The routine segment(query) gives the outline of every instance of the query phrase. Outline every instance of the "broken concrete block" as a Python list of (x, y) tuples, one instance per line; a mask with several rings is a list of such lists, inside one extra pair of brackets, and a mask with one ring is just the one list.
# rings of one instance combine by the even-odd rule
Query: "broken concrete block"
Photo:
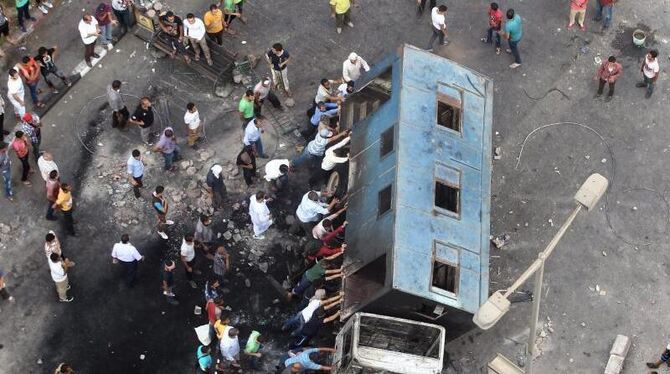
[(240, 234), (234, 234), (233, 236), (233, 240), (236, 242), (238, 242), (242, 240), (242, 238)]
[(191, 176), (196, 174), (197, 170), (195, 167), (191, 166), (186, 169), (186, 174)]
[(230, 231), (226, 231), (223, 235), (223, 236), (225, 239), (226, 240), (230, 240), (232, 237), (232, 233)]
[(604, 374), (619, 374), (623, 371), (623, 366), (624, 358), (614, 355), (610, 355), (610, 357), (607, 363), (607, 365), (604, 371)]
[(244, 281), (247, 288), (250, 288), (251, 287), (251, 283), (249, 279), (245, 279), (245, 281)]
[(629, 337), (622, 335), (617, 335), (610, 351), (610, 355), (617, 355), (621, 357), (625, 357), (629, 350), (631, 343)]
[(191, 166), (191, 161), (187, 160), (185, 160), (180, 162), (180, 167), (182, 170), (186, 170), (187, 168)]
[(267, 273), (268, 267), (269, 269), (269, 264), (267, 262), (263, 262), (258, 264), (259, 269), (264, 273)]

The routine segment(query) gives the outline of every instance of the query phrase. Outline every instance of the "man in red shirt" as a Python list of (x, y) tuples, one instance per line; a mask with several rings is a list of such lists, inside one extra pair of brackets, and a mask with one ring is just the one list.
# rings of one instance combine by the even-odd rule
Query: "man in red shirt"
[(602, 95), (605, 83), (608, 83), (609, 87), (608, 95), (605, 101), (609, 102), (612, 98), (614, 91), (615, 84), (616, 80), (620, 77), (622, 70), (621, 64), (617, 62), (615, 56), (610, 56), (607, 61), (604, 61), (599, 68), (596, 75), (597, 76), (593, 78), (599, 80), (599, 87), (597, 92), (594, 98), (598, 98)]
[(44, 107), (44, 104), (39, 100), (38, 95), (38, 85), (40, 77), (40, 68), (34, 58), (27, 56), (22, 57), (22, 62), (17, 64), (16, 67), (24, 81), (26, 85), (28, 85), (32, 101), (38, 107)]
[(603, 30), (607, 29), (610, 26), (612, 19), (614, 3), (618, 0), (596, 0), (596, 16), (592, 19), (596, 22), (602, 21), (602, 26)]
[(482, 42), (492, 44), (493, 33), (495, 32), (495, 40), (496, 54), (500, 54), (501, 50), (500, 46), (501, 42), (501, 38), (499, 33), (501, 29), (503, 14), (499, 8), (498, 3), (492, 2), (489, 7), (488, 12), (489, 26), (487, 31), (487, 35), (485, 38), (481, 38)]
[(27, 136), (24, 132), (19, 130), (15, 134), (15, 138), (11, 144), (12, 149), (16, 152), (17, 156), (21, 162), (22, 166), (22, 176), (21, 180), (25, 185), (30, 186), (31, 182), (27, 179), (31, 171), (28, 159), (29, 155), (30, 145), (30, 141)]
[(568, 29), (571, 29), (576, 21), (579, 25), (581, 30), (586, 32), (585, 21), (585, 15), (588, 3), (588, 0), (571, 0), (570, 7), (570, 11)]

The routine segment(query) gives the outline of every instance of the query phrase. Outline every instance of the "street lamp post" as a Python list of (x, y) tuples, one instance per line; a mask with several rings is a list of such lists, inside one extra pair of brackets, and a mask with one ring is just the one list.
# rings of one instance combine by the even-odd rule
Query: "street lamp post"
[(504, 293), (500, 290), (493, 293), (485, 303), (481, 305), (473, 317), (473, 322), (479, 327), (486, 330), (495, 325), (510, 308), (509, 296), (513, 293), (533, 275), (535, 275), (535, 279), (530, 327), (527, 349), (527, 365), (526, 374), (532, 374), (532, 360), (535, 353), (535, 346), (536, 330), (539, 314), (545, 261), (549, 258), (558, 243), (577, 216), (584, 207), (589, 211), (593, 209), (608, 187), (608, 180), (597, 172), (588, 178), (576, 193), (574, 198), (578, 204), (544, 250), (538, 254), (538, 257), (518, 279)]

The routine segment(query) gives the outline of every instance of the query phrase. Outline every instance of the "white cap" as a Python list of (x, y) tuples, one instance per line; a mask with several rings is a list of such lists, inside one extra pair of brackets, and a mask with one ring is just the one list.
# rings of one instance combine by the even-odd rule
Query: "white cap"
[(355, 60), (359, 57), (358, 56), (355, 52), (354, 52), (350, 53), (350, 54), (348, 58), (350, 60)]

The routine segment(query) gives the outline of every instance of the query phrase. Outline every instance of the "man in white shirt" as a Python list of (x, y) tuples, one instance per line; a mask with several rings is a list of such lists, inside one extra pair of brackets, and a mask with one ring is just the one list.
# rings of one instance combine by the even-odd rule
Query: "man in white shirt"
[(24, 84), (18, 73), (16, 69), (10, 69), (9, 72), (8, 82), (7, 84), (8, 90), (7, 95), (14, 108), (14, 112), (17, 119), (18, 120), (22, 118), (26, 111), (24, 98), (25, 94)]
[[(329, 205), (318, 200), (323, 196), (328, 196), (326, 193), (313, 191), (310, 191), (303, 195), (301, 202), (296, 211), (296, 222), (308, 237), (311, 233), (315, 222), (319, 221), (320, 217), (329, 213), (332, 209), (339, 201), (339, 199), (333, 198)], [(297, 232), (297, 227), (291, 230)]]
[(85, 13), (79, 23), (78, 28), (82, 40), (85, 47), (85, 58), (86, 64), (92, 68), (91, 57), (96, 58), (100, 58), (100, 56), (95, 53), (95, 46), (97, 39), (100, 34), (100, 29), (97, 20), (89, 14)]
[(213, 63), (211, 57), (209, 48), (205, 37), (206, 33), (205, 25), (201, 19), (197, 18), (190, 12), (186, 17), (186, 22), (183, 23), (184, 34), (187, 38), (193, 47), (195, 55), (194, 60), (199, 62), (200, 56), (200, 48), (203, 51), (208, 65), (212, 67)]
[(274, 192), (278, 192), (288, 185), (288, 178), (290, 161), (287, 159), (275, 159), (268, 162), (265, 167), (265, 174), (264, 178), (270, 185), (270, 189)]
[(181, 260), (185, 268), (186, 277), (189, 283), (193, 289), (198, 289), (197, 283), (193, 279), (193, 273), (199, 274), (201, 272), (194, 270), (195, 260), (195, 251), (194, 238), (192, 234), (188, 234), (183, 238), (182, 244), (180, 248), (180, 252)]
[(239, 368), (239, 356), (240, 348), (238, 338), (239, 330), (231, 326), (226, 326), (224, 329), (222, 338), (220, 342), (220, 349), (223, 360), (224, 367), (228, 367)]
[(57, 164), (53, 161), (53, 157), (51, 153), (47, 152), (43, 152), (41, 156), (39, 157), (37, 162), (40, 173), (45, 182), (49, 180), (49, 174), (54, 170), (58, 172), (59, 170)]
[(350, 142), (350, 136), (347, 137), (326, 150), (319, 169), (315, 170), (309, 180), (309, 184), (311, 188), (320, 188), (325, 179), (336, 166), (338, 164), (349, 162), (349, 153), (348, 149), (342, 149)]
[(60, 255), (56, 253), (51, 253), (48, 262), (52, 279), (55, 283), (57, 292), (59, 297), (59, 301), (64, 302), (69, 302), (73, 301), (74, 297), (68, 297), (67, 294), (68, 289), (70, 288), (68, 280), (67, 273), (69, 267), (67, 262), (62, 261)]
[(124, 233), (121, 237), (121, 242), (117, 243), (113, 246), (112, 253), (113, 263), (120, 263), (125, 269), (128, 286), (132, 288), (134, 285), (136, 272), (137, 272), (138, 261), (145, 259), (130, 242), (129, 244), (129, 235)]
[(199, 140), (200, 136), (202, 122), (199, 116), (199, 113), (195, 104), (191, 102), (187, 103), (186, 111), (184, 117), (184, 121), (187, 126), (188, 130), (188, 134), (187, 141), (188, 145), (196, 149), (196, 142)]
[(277, 96), (272, 91), (272, 81), (269, 77), (265, 77), (265, 78), (256, 84), (253, 91), (254, 95), (254, 107), (255, 115), (257, 116), (261, 114), (262, 106), (266, 98), (272, 104), (274, 108), (280, 110), (284, 110)]
[(245, 146), (252, 146), (253, 151), (258, 157), (263, 158), (268, 158), (268, 156), (263, 153), (263, 146), (261, 138), (261, 134), (264, 132), (265, 120), (265, 116), (260, 115), (250, 121), (246, 126), (244, 135), (243, 142)]
[[(313, 228), (312, 233), (313, 238), (317, 240), (321, 240), (328, 234), (334, 231), (333, 225), (333, 221), (347, 209), (346, 205), (335, 213), (330, 215), (323, 219)], [(342, 227), (341, 231), (345, 228), (347, 223), (346, 221), (339, 227)]]
[(355, 83), (352, 81), (349, 82), (340, 84), (337, 89), (338, 90), (337, 95), (343, 100), (341, 101), (345, 101), (348, 96), (354, 92)]
[(355, 53), (353, 51), (343, 63), (342, 73), (344, 82), (350, 82), (355, 81), (359, 79), (361, 75), (361, 70), (368, 72), (370, 68), (366, 61)]
[(432, 51), (433, 47), (433, 44), (436, 39), (440, 39), (439, 40), (440, 45), (444, 45), (448, 44), (447, 35), (446, 23), (447, 7), (446, 5), (442, 5), (433, 8), (431, 12), (431, 16), (432, 34), (428, 45), (427, 50)]
[(643, 88), (641, 87), (646, 87), (646, 91), (645, 98), (650, 98), (652, 94), (654, 89), (654, 85), (658, 77), (660, 70), (658, 59), (658, 50), (650, 50), (646, 55), (643, 63), (641, 67), (641, 70), (643, 74), (643, 81), (636, 84), (636, 87)]

